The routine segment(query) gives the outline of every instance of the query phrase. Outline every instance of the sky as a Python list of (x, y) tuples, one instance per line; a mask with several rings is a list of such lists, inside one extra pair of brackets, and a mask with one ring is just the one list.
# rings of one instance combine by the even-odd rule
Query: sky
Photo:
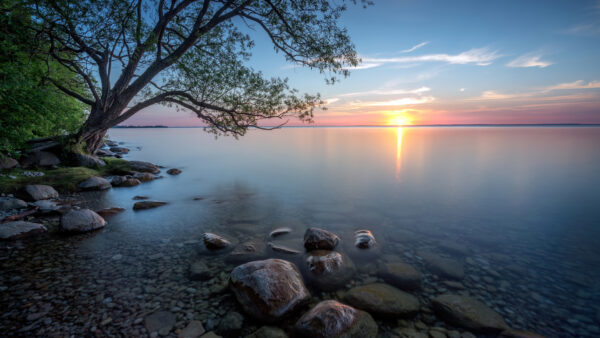
[[(351, 75), (332, 86), (325, 83), (323, 74), (287, 63), (281, 54), (276, 54), (266, 36), (258, 30), (250, 34), (257, 39), (250, 65), (270, 77), (288, 77), (291, 85), (302, 92), (319, 93), (326, 100), (328, 109), (315, 111), (315, 126), (466, 124), (600, 123), (600, 0), (516, 0), (494, 1), (472, 0), (375, 0), (375, 5), (364, 9), (360, 6), (351, 6), (339, 22), (348, 30), (363, 63), (351, 71)], [(191, 113), (155, 105), (126, 121), (126, 125), (198, 126), (203, 124)], [(297, 121), (290, 121), (290, 125), (297, 125)]]

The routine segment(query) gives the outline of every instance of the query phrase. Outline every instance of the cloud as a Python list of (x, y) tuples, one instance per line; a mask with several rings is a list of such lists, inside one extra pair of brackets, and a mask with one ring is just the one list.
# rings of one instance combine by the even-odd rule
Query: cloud
[(543, 89), (544, 91), (561, 90), (585, 89), (591, 89), (600, 88), (600, 81), (591, 81), (587, 83), (584, 83), (586, 82), (582, 80), (578, 80), (573, 82), (568, 83), (564, 83), (552, 86), (546, 87)]
[(388, 101), (384, 101), (368, 102), (361, 105), (365, 106), (395, 106), (414, 105), (428, 103), (434, 101), (435, 98), (431, 96), (424, 96), (422, 97), (407, 97)]
[(331, 104), (336, 102), (340, 100), (339, 98), (329, 98), (331, 99), (326, 99), (325, 102), (327, 104)]
[(481, 66), (486, 66), (491, 64), (495, 60), (501, 56), (495, 51), (491, 51), (487, 48), (476, 48), (457, 54), (452, 55), (450, 54), (429, 54), (418, 56), (411, 56), (387, 58), (362, 58), (365, 62), (386, 64), (389, 63), (403, 63), (426, 62), (445, 62), (451, 64), (475, 64)]
[(427, 41), (418, 44), (408, 49), (406, 49), (399, 52), (404, 53), (409, 53), (414, 51), (420, 48), (425, 46), (426, 45), (430, 43)]
[(353, 96), (370, 95), (394, 95), (417, 94), (421, 94), (430, 91), (431, 89), (424, 86), (419, 88), (411, 90), (397, 89), (380, 89), (367, 91), (346, 93), (339, 96), (343, 97)]
[(344, 69), (351, 70), (358, 70), (374, 68), (383, 65), (382, 63), (365, 63), (363, 64), (359, 64), (358, 66), (352, 67), (348, 67)]
[(465, 90), (465, 88), (460, 88), (459, 90), (460, 92), (464, 92)]
[(552, 62), (539, 60), (541, 59), (541, 55), (535, 55), (530, 53), (523, 55), (508, 63), (506, 66), (515, 68), (520, 67), (518, 68), (525, 67), (537, 67), (544, 68), (549, 66), (553, 64)]

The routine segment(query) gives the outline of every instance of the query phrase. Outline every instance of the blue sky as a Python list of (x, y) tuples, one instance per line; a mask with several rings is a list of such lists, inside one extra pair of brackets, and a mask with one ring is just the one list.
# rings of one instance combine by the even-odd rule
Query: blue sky
[[(351, 76), (332, 86), (326, 85), (320, 73), (288, 64), (281, 54), (275, 54), (265, 35), (257, 31), (252, 66), (270, 76), (288, 77), (294, 87), (310, 93), (319, 92), (328, 100), (328, 111), (316, 111), (315, 123), (322, 125), (358, 125), (484, 123), (600, 123), (600, 0), (535, 1), (531, 0), (489, 1), (376, 0), (374, 5), (367, 8), (350, 6), (340, 22), (347, 27), (363, 63), (351, 72)], [(164, 122), (165, 108), (153, 108), (126, 124)], [(170, 113), (178, 116), (165, 124), (199, 124), (189, 113)]]

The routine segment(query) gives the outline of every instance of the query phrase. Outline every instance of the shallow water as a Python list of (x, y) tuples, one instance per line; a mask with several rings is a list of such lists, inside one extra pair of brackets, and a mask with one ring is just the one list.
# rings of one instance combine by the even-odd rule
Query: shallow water
[[(230, 309), (241, 312), (232, 295), (222, 290), (232, 265), (224, 263), (222, 255), (202, 255), (194, 247), (204, 231), (215, 232), (240, 242), (257, 237), (265, 240), (270, 231), (281, 226), (294, 230), (275, 242), (302, 251), (302, 237), (306, 227), (317, 226), (333, 231), (343, 238), (339, 248), (350, 256), (359, 269), (351, 283), (360, 284), (376, 279), (376, 262), (398, 258), (417, 267), (425, 276), (424, 290), (415, 293), (424, 305), (435, 295), (451, 291), (424, 264), (418, 252), (428, 251), (465, 263), (464, 293), (478, 298), (499, 312), (513, 328), (532, 330), (550, 336), (599, 336), (600, 314), (600, 127), (448, 127), (444, 128), (289, 128), (268, 132), (252, 131), (242, 139), (215, 138), (199, 129), (114, 129), (109, 136), (133, 149), (127, 157), (182, 169), (182, 175), (165, 177), (133, 188), (114, 188), (106, 192), (85, 194), (86, 204), (93, 208), (124, 207), (127, 211), (109, 218), (106, 229), (89, 235), (70, 237), (50, 235), (1, 250), (0, 304), (4, 310), (0, 323), (7, 333), (54, 335), (82, 333), (144, 335), (142, 316), (158, 307), (176, 313), (178, 329), (192, 319), (199, 319), (207, 326), (218, 326), (219, 319)], [(378, 242), (379, 249), (373, 256), (352, 250), (353, 230), (370, 229)], [(200, 260), (207, 262), (216, 277), (206, 282), (191, 281), (187, 275), (189, 263)], [(132, 196), (141, 195), (170, 203), (157, 209), (134, 212)], [(418, 315), (429, 326), (452, 327), (435, 318)], [(260, 326), (247, 316), (243, 333), (248, 333)], [(290, 256), (269, 252), (271, 256), (284, 257), (302, 265), (302, 255)], [(395, 327), (396, 322), (379, 322), (382, 335)], [(315, 296), (332, 297), (336, 294), (322, 293), (313, 286)], [(25, 319), (27, 314), (40, 314), (41, 318)]]

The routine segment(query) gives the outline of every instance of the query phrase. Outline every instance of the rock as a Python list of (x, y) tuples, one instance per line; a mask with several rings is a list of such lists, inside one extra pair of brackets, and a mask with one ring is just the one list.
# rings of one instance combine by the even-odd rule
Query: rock
[(103, 217), (111, 216), (124, 211), (126, 210), (123, 208), (115, 207), (111, 207), (113, 208), (107, 208), (96, 211), (96, 213)]
[(295, 331), (298, 337), (304, 337), (327, 338), (331, 337), (350, 338), (376, 338), (378, 329), (377, 324), (369, 314), (338, 302), (334, 300), (327, 300), (319, 303), (302, 316), (295, 324)]
[(212, 332), (209, 332), (201, 336), (201, 338), (220, 338), (222, 337), (218, 335), (211, 331)]
[(31, 203), (38, 208), (38, 213), (43, 214), (48, 214), (59, 213), (66, 207), (59, 207), (56, 202), (48, 200), (41, 200)]
[(10, 240), (22, 238), (45, 232), (47, 231), (46, 227), (41, 224), (23, 221), (15, 221), (11, 222), (0, 224), (0, 239), (6, 240)]
[(112, 151), (105, 149), (100, 149), (96, 151), (96, 155), (99, 156), (107, 157), (111, 157), (115, 156), (115, 152), (114, 154)]
[(301, 253), (300, 251), (281, 245), (270, 242), (269, 241), (268, 246), (273, 252), (292, 255), (297, 255)]
[(171, 330), (175, 324), (176, 320), (176, 317), (173, 313), (165, 311), (159, 311), (147, 316), (144, 321), (145, 322), (145, 326), (149, 333), (157, 332), (161, 335), (168, 335)]
[(135, 196), (131, 199), (136, 200), (146, 200), (150, 198), (147, 196), (142, 196), (136, 195), (138, 196)]
[(375, 246), (377, 242), (376, 241), (371, 231), (369, 230), (357, 230), (359, 231), (355, 231), (355, 246), (360, 249), (369, 249)]
[(106, 190), (111, 188), (112, 187), (110, 182), (104, 178), (95, 176), (87, 179), (83, 181), (78, 184), (78, 188), (83, 191), (100, 190)]
[(453, 289), (460, 290), (464, 290), (466, 289), (463, 284), (453, 281), (444, 281), (443, 284), (447, 287)]
[(429, 338), (429, 337), (426, 333), (420, 332), (412, 328), (397, 328), (392, 331), (396, 334), (395, 337), (404, 338)]
[(48, 167), (57, 165), (61, 163), (60, 159), (55, 155), (49, 152), (40, 151), (29, 154), (22, 162), (23, 167), (29, 167), (33, 166), (42, 167)]
[(278, 228), (270, 232), (269, 237), (273, 238), (286, 234), (290, 233), (292, 230), (289, 228)]
[(262, 240), (258, 239), (254, 239), (238, 244), (226, 259), (229, 262), (238, 264), (247, 262), (266, 258), (266, 245)]
[(137, 179), (133, 178), (125, 178), (124, 180), (120, 182), (121, 183), (116, 186), (120, 187), (132, 187), (138, 185), (142, 183)]
[(0, 169), (4, 170), (7, 169), (11, 169), (15, 168), (19, 165), (18, 161), (12, 158), (8, 157), (1, 157), (0, 155)]
[(265, 260), (249, 262), (236, 267), (231, 273), (229, 281), (230, 287), (244, 310), (249, 314), (261, 320), (273, 322), (293, 311), (297, 307), (310, 299), (310, 293), (305, 286), (298, 268), (293, 263), (280, 259), (269, 259)]
[(58, 198), (59, 196), (58, 192), (52, 187), (47, 185), (26, 185), (24, 189), (25, 195), (30, 199), (34, 201), (47, 199), (54, 198)]
[(281, 329), (276, 327), (270, 326), (262, 326), (261, 328), (254, 332), (246, 336), (245, 338), (288, 338), (288, 335)]
[(429, 333), (429, 338), (447, 338), (446, 334), (444, 332), (437, 330), (431, 329), (427, 332)]
[(79, 210), (72, 210), (68, 212), (61, 217), (60, 222), (61, 227), (64, 231), (73, 232), (85, 232), (95, 230), (104, 227), (106, 223), (104, 219), (92, 210), (86, 209), (81, 209)]
[(24, 201), (13, 197), (0, 197), (0, 210), (2, 211), (14, 209), (20, 209), (27, 208), (28, 204)]
[(208, 267), (204, 261), (195, 261), (197, 262), (193, 262), (190, 266), (190, 279), (202, 281), (210, 279), (214, 276), (211, 275), (213, 275)]
[(124, 147), (111, 147), (110, 150), (112, 152), (120, 154), (125, 154), (129, 153), (129, 149)]
[(541, 335), (533, 332), (528, 331), (514, 330), (504, 330), (499, 336), (499, 338), (543, 338), (545, 337)]
[(102, 160), (95, 156), (83, 154), (75, 154), (75, 161), (78, 167), (79, 166), (93, 168), (106, 166), (106, 163)]
[(160, 173), (160, 169), (155, 165), (151, 163), (147, 162), (139, 161), (129, 161), (128, 163), (131, 169), (131, 170), (141, 172), (147, 172), (149, 173), (156, 174)]
[(133, 207), (134, 210), (142, 210), (154, 208), (166, 205), (168, 203), (166, 202), (151, 200), (146, 200), (144, 201), (136, 202)]
[(462, 262), (452, 259), (442, 257), (430, 252), (418, 252), (419, 256), (423, 259), (431, 271), (438, 276), (445, 277), (453, 279), (460, 280), (464, 278), (464, 266)]
[(436, 314), (451, 324), (475, 331), (482, 332), (498, 332), (509, 328), (501, 316), (483, 303), (473, 298), (466, 296), (448, 294), (444, 294), (432, 299), (432, 306)]
[(343, 298), (345, 302), (355, 307), (371, 313), (381, 314), (387, 316), (405, 316), (414, 314), (419, 311), (420, 306), (419, 301), (416, 297), (391, 286), (386, 284), (378, 283), (355, 287), (349, 290)]
[(355, 265), (347, 256), (335, 251), (319, 250), (315, 250), (307, 253), (305, 260), (305, 266), (307, 271), (306, 275), (309, 281), (320, 289), (328, 291), (332, 291), (344, 286), (354, 275), (356, 271)]
[(133, 178), (138, 180), (141, 182), (147, 182), (151, 181), (155, 179), (155, 176), (152, 174), (148, 172), (136, 172), (135, 174), (134, 172)]
[(322, 249), (323, 250), (332, 250), (336, 247), (339, 242), (339, 237), (333, 233), (323, 229), (313, 227), (307, 229), (304, 235), (304, 246), (307, 251)]
[(470, 252), (466, 245), (448, 240), (442, 240), (444, 241), (439, 241), (437, 247), (451, 254), (459, 256), (467, 256)]
[(234, 311), (230, 311), (222, 318), (216, 331), (221, 335), (230, 336), (239, 336), (239, 332), (241, 331), (243, 325), (244, 319), (243, 315), (239, 313)]
[(224, 249), (230, 246), (231, 242), (221, 236), (211, 233), (203, 233), (202, 236), (203, 242), (205, 247), (209, 250), (217, 250)]
[(205, 331), (204, 327), (200, 321), (194, 320), (193, 320), (182, 330), (180, 332), (178, 336), (178, 338), (195, 338), (199, 337), (205, 333)]
[(411, 290), (420, 289), (421, 287), (422, 276), (420, 272), (410, 265), (402, 262), (390, 262), (390, 263), (379, 264), (378, 275), (389, 284), (405, 290)]
[(181, 170), (176, 168), (172, 168), (172, 169), (167, 170), (167, 174), (172, 175), (177, 175), (181, 174), (182, 171)]

